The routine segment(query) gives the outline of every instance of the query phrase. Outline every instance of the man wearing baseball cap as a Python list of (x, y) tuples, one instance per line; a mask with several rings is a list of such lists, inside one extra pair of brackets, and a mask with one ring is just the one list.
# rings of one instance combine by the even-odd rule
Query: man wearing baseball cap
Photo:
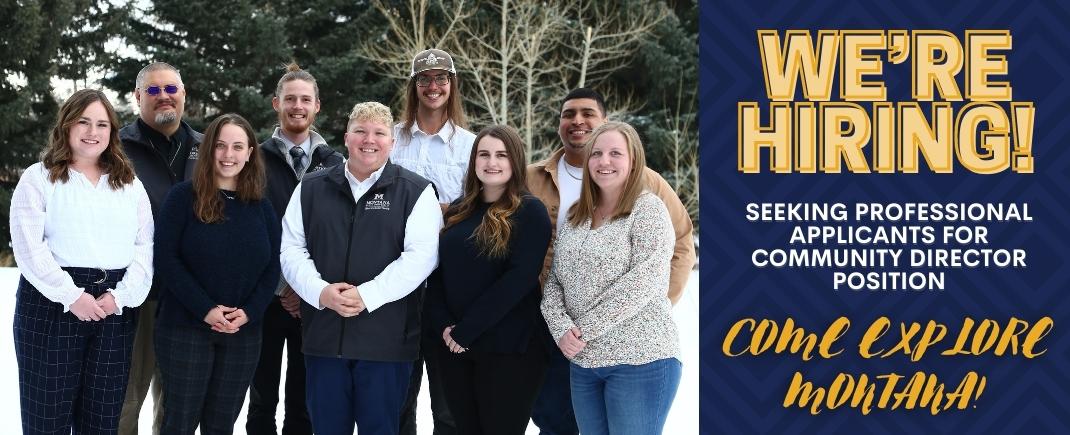
[[(464, 180), (475, 135), (467, 129), (467, 122), (462, 105), (460, 82), (452, 56), (442, 50), (429, 49), (417, 53), (412, 62), (405, 95), (405, 102), (400, 122), (394, 126), (395, 143), (390, 157), (392, 162), (418, 174), (431, 181), (437, 191), (439, 204), (443, 210), (462, 195)], [(457, 433), (444, 396), (434, 361), (428, 361), (428, 376), (435, 435), (452, 435)], [(423, 360), (416, 360), (409, 386), (409, 393), (402, 410), (400, 433), (406, 435), (416, 435), (415, 408), (423, 373)], [(441, 338), (428, 330), (423, 337), (422, 348), (442, 344)], [(432, 352), (422, 352), (431, 357)]]
[(406, 91), (405, 102), (400, 122), (395, 127), (395, 146), (391, 156), (391, 161), (423, 176), (431, 181), (436, 187), (441, 205), (447, 205), (460, 197), (469, 156), (476, 135), (466, 129), (467, 122), (462, 105), (460, 83), (452, 57), (442, 50), (430, 49), (418, 53), (413, 59)]

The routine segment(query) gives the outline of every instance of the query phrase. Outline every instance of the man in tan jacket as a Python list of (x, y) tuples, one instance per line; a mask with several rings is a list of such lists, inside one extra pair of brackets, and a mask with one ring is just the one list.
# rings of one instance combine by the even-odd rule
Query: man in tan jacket
[[(546, 159), (529, 165), (526, 172), (529, 191), (545, 204), (551, 220), (556, 223), (553, 230), (554, 237), (559, 228), (567, 223), (568, 208), (579, 198), (586, 141), (592, 131), (607, 121), (604, 99), (599, 92), (586, 88), (576, 88), (564, 98), (560, 114), (558, 131), (563, 145)], [(548, 348), (551, 359), (543, 386), (534, 406), (532, 418), (543, 434), (578, 434), (571, 403), (568, 362), (557, 348), (554, 338), (546, 334)], [(669, 289), (667, 296), (674, 305), (680, 299), (696, 259), (693, 238), (693, 224), (685, 208), (676, 193), (661, 175), (645, 167), (648, 189), (659, 196), (665, 204), (672, 219), (676, 240), (671, 265)], [(546, 256), (543, 274), (544, 279), (552, 262), (553, 252), (552, 245)]]

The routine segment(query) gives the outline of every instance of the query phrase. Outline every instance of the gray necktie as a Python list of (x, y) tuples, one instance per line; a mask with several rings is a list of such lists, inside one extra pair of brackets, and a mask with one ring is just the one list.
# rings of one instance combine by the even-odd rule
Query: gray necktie
[(293, 162), (292, 166), (296, 174), (300, 175), (304, 166), (304, 158), (305, 154), (302, 148), (298, 146), (294, 146), (289, 150), (289, 154), (291, 155)]

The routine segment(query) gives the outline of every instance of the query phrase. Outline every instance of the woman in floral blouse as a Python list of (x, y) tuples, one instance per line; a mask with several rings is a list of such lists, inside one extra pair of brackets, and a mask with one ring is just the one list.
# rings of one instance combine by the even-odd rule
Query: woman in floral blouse
[(664, 203), (645, 189), (645, 158), (642, 145), (634, 128), (625, 123), (609, 122), (596, 129), (589, 140), (580, 198), (570, 210), (568, 222), (557, 236), (552, 270), (545, 285), (541, 308), (549, 328), (564, 355), (571, 360), (571, 387), (573, 404), (580, 430), (585, 435), (610, 434), (648, 434), (661, 432), (679, 383), (681, 368), (678, 338), (667, 293), (674, 238), (671, 221)]

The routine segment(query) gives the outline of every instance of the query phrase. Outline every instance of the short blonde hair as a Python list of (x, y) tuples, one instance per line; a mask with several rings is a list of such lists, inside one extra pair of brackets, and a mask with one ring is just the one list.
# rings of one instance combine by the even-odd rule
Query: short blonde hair
[(391, 111), (387, 106), (377, 102), (363, 102), (354, 105), (350, 113), (347, 125), (347, 130), (354, 121), (374, 121), (383, 123), (386, 127), (392, 127), (394, 123)]

